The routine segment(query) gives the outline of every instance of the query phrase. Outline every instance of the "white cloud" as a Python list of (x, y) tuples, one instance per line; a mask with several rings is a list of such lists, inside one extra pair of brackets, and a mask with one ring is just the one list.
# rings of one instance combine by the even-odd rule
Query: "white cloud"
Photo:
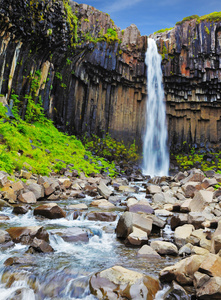
[(139, 3), (145, 1), (143, 0), (118, 0), (120, 1), (116, 1), (112, 3), (112, 4), (105, 7), (104, 10), (108, 12), (109, 13), (118, 12), (116, 11), (121, 11), (121, 10), (129, 8)]

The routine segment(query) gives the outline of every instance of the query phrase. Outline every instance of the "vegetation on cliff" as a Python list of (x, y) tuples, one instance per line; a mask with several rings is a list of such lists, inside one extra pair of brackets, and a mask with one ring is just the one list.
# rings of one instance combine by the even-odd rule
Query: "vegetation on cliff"
[[(120, 43), (122, 41), (118, 38), (118, 34), (114, 25), (113, 21), (105, 28), (101, 28), (99, 34), (95, 33), (94, 29), (88, 19), (82, 19), (78, 11), (73, 9), (73, 3), (69, 0), (59, 0), (61, 1), (54, 0), (50, 1), (44, 0), (29, 0), (21, 3), (13, 0), (5, 1), (0, 10), (0, 28), (7, 30), (10, 28), (10, 32), (14, 33), (16, 37), (24, 41), (28, 38), (29, 42), (32, 42), (33, 47), (41, 41), (44, 48), (47, 47), (52, 50), (54, 46), (65, 50), (76, 47), (88, 41), (96, 43), (100, 41), (105, 41), (109, 43), (116, 42)], [(80, 28), (82, 22), (88, 23), (88, 27), (83, 33)], [(19, 13), (19, 18), (17, 17)]]
[(189, 154), (183, 153), (176, 154), (175, 157), (180, 168), (180, 169), (184, 170), (188, 170), (194, 167), (202, 169), (204, 171), (213, 170), (219, 173), (221, 173), (221, 151), (211, 151), (203, 149), (198, 151), (193, 148), (192, 147)]
[(168, 31), (174, 28), (175, 27), (170, 27), (172, 28), (167, 28), (161, 29), (155, 32), (154, 33), (154, 34), (161, 33)]
[(183, 20), (176, 23), (176, 25), (180, 25), (184, 23), (185, 21), (189, 21), (193, 19), (196, 19), (199, 24), (202, 21), (212, 22), (216, 22), (221, 21), (221, 12), (215, 12), (199, 17), (198, 15), (194, 15), (183, 18)]
[(51, 120), (46, 119), (44, 115), (40, 102), (36, 104), (29, 95), (25, 117), (25, 121), (21, 119), (18, 108), (20, 102), (14, 94), (14, 106), (12, 110), (15, 118), (11, 119), (8, 116), (8, 109), (0, 102), (0, 169), (12, 174), (16, 170), (18, 171), (24, 168), (38, 174), (47, 175), (51, 172), (59, 173), (61, 169), (67, 167), (71, 170), (73, 169), (86, 174), (105, 172), (110, 176), (116, 175), (116, 169), (115, 162), (126, 161), (134, 161), (139, 158), (136, 153), (137, 149), (134, 143), (129, 149), (121, 142), (117, 142), (108, 135), (103, 139), (94, 136), (89, 139), (84, 139), (85, 147), (81, 141), (74, 136), (70, 136), (57, 130), (54, 126)]

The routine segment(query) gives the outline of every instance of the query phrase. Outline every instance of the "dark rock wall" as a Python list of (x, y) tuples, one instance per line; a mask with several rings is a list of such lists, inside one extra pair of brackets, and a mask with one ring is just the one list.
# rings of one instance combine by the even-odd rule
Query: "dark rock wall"
[[(135, 139), (140, 143), (144, 120), (146, 89), (145, 53), (147, 45), (147, 37), (141, 37), (136, 25), (132, 25), (122, 32), (114, 24), (109, 15), (102, 13), (87, 5), (80, 5), (71, 1), (72, 8), (78, 19), (78, 39), (74, 41), (74, 45), (70, 43), (71, 36), (62, 1), (48, 1), (48, 6), (43, 7), (44, 1), (40, 1), (42, 5), (43, 17), (37, 16), (33, 22), (33, 16), (26, 12), (27, 7), (24, 1), (18, 2), (11, 0), (1, 7), (0, 36), (0, 94), (4, 95), (9, 103), (12, 94), (16, 94), (23, 102), (20, 112), (24, 115), (25, 107), (27, 100), (25, 96), (30, 93), (32, 82), (37, 70), (41, 70), (41, 77), (36, 102), (41, 97), (46, 115), (54, 120), (57, 127), (69, 133), (80, 135), (93, 133), (102, 135), (106, 132), (110, 132), (116, 138), (131, 142)], [(99, 42), (90, 42), (86, 35), (96, 39), (102, 29), (102, 34), (106, 33), (108, 28), (115, 28), (122, 43), (118, 41), (112, 42), (103, 41)], [(26, 13), (27, 17), (23, 22), (28, 23), (28, 30), (23, 26), (18, 14)]]
[[(12, 94), (16, 94), (22, 102), (20, 113), (24, 116), (27, 103), (27, 96), (32, 92), (32, 83), (36, 76), (36, 71), (41, 70), (41, 77), (34, 101), (42, 100), (46, 115), (53, 120), (58, 128), (69, 133), (80, 135), (94, 133), (101, 136), (108, 131), (117, 139), (122, 139), (126, 142), (131, 142), (135, 139), (140, 145), (145, 122), (146, 78), (145, 54), (147, 45), (147, 37), (141, 37), (136, 25), (132, 25), (123, 31), (116, 27), (109, 15), (101, 12), (87, 5), (80, 5), (75, 2), (71, 1), (72, 10), (77, 17), (77, 27), (71, 28), (68, 22), (67, 13), (63, 1), (0, 0), (0, 99), (10, 101)], [(220, 146), (221, 140), (221, 33), (221, 22), (212, 22), (191, 20), (177, 26), (168, 32), (154, 35), (159, 51), (162, 55), (162, 60), (170, 147), (172, 151), (195, 146)], [(107, 32), (108, 28), (115, 28), (118, 34), (119, 40), (111, 42), (96, 40)]]
[(180, 25), (176, 25), (173, 29), (168, 32), (153, 35), (157, 42), (159, 50), (162, 55), (162, 59), (166, 104), (167, 102), (167, 113), (169, 128), (169, 138), (172, 150), (178, 150), (186, 144), (190, 147), (197, 146), (220, 146), (221, 140), (221, 40), (221, 22), (215, 22), (201, 21), (199, 24), (196, 20), (186, 21)]

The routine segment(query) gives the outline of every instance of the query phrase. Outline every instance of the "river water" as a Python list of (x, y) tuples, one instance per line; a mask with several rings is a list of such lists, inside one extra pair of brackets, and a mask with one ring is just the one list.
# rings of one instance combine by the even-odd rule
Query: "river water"
[[(1, 280), (0, 289), (0, 300), (34, 300), (43, 299), (47, 300), (51, 299), (55, 300), (62, 299), (85, 299), (90, 300), (97, 299), (90, 292), (88, 283), (91, 276), (94, 273), (116, 265), (120, 265), (126, 268), (147, 274), (157, 278), (160, 270), (168, 265), (174, 264), (177, 259), (169, 256), (163, 258), (158, 262), (152, 262), (145, 259), (137, 257), (138, 248), (127, 247), (120, 241), (116, 238), (115, 231), (118, 219), (113, 222), (87, 221), (85, 213), (73, 221), (73, 211), (68, 211), (67, 206), (71, 204), (84, 203), (88, 205), (90, 211), (96, 211), (96, 208), (89, 206), (94, 199), (88, 196), (84, 199), (78, 200), (71, 199), (58, 201), (56, 203), (68, 213), (66, 218), (51, 220), (34, 216), (32, 210), (24, 215), (18, 215), (12, 214), (12, 208), (9, 207), (1, 209), (1, 213), (8, 216), (10, 220), (1, 222), (1, 229), (7, 229), (11, 227), (42, 225), (49, 232), (50, 238), (50, 245), (54, 248), (55, 252), (46, 254), (41, 253), (37, 254), (26, 254), (27, 246), (18, 243), (13, 247), (0, 251), (0, 276)], [(73, 227), (85, 228), (90, 230), (90, 237), (88, 243), (65, 242), (60, 236), (54, 233), (54, 229), (74, 228)], [(161, 233), (150, 236), (150, 239), (156, 238), (161, 239), (171, 240), (171, 231), (168, 224)], [(8, 257), (19, 257), (25, 259), (25, 263), (11, 266), (5, 266), (4, 263)], [(126, 208), (122, 204), (127, 197), (122, 197), (121, 205), (116, 207), (114, 211), (118, 214), (118, 218)], [(140, 187), (141, 192), (133, 195), (139, 199), (145, 199), (145, 194), (142, 188), (142, 183), (135, 184)], [(159, 300), (163, 292), (161, 291), (155, 298)]]

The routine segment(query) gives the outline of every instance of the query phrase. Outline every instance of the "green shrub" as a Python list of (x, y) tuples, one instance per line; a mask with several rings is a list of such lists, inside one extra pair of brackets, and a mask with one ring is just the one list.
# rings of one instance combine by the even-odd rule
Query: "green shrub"
[(176, 25), (180, 25), (186, 21), (191, 21), (189, 20), (197, 19), (197, 21), (200, 17), (197, 15), (193, 15), (183, 18), (183, 20), (176, 23)]
[(157, 30), (159, 31), (154, 32), (154, 34), (161, 33), (168, 31), (173, 29), (175, 27), (170, 27), (172, 28), (168, 28)]
[(126, 147), (124, 143), (116, 140), (113, 138), (107, 133), (105, 137), (101, 138), (95, 135), (93, 135), (89, 138), (84, 137), (83, 141), (85, 148), (91, 151), (96, 155), (104, 158), (108, 160), (109, 161), (113, 161), (118, 163), (121, 161), (127, 162), (129, 161), (134, 162), (138, 160), (139, 158), (138, 152), (138, 148), (135, 143), (135, 142), (128, 147)]

